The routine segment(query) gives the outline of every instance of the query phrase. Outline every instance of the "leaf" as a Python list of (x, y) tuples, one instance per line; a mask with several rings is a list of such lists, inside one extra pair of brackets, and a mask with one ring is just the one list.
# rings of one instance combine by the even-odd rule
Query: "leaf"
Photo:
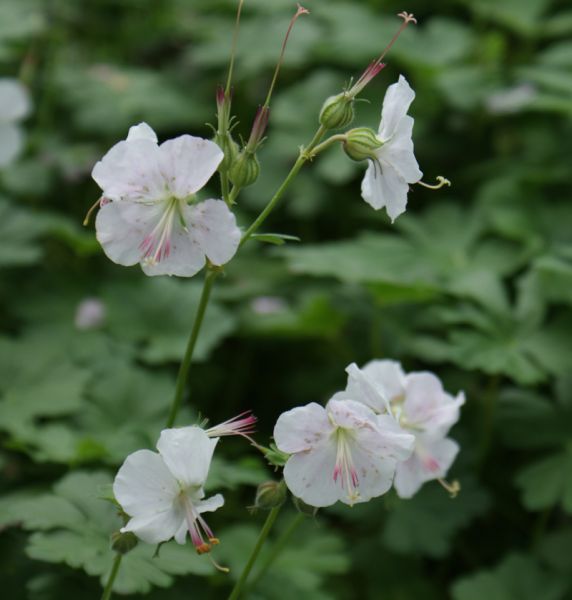
[(399, 500), (389, 515), (383, 533), (383, 542), (391, 550), (404, 554), (419, 554), (438, 558), (446, 556), (452, 545), (454, 536), (478, 517), (486, 513), (490, 505), (489, 495), (471, 480), (461, 480), (462, 490), (454, 500), (435, 482), (428, 483), (412, 500)]
[(265, 233), (259, 234), (253, 234), (252, 238), (262, 242), (280, 246), (285, 244), (288, 241), (294, 241), (298, 242), (302, 240), (299, 237), (285, 234)]
[(566, 582), (544, 569), (531, 557), (519, 554), (513, 554), (504, 559), (502, 563), (493, 570), (479, 572), (474, 575), (460, 579), (452, 586), (452, 593), (454, 600), (481, 600), (485, 597), (489, 600), (536, 600), (540, 597), (544, 600), (559, 600), (563, 598), (566, 587)]
[(515, 481), (521, 492), (523, 504), (530, 510), (535, 511), (561, 504), (563, 509), (568, 513), (572, 513), (572, 447), (567, 447), (564, 451), (556, 453), (533, 463), (519, 472)]
[[(89, 575), (98, 577), (103, 584), (106, 580), (115, 556), (110, 547), (110, 533), (121, 525), (113, 506), (97, 498), (97, 488), (109, 482), (109, 476), (102, 472), (85, 472), (77, 471), (66, 476), (55, 485), (53, 495), (30, 496), (24, 504), (11, 510), (19, 511), (20, 522), (25, 529), (43, 529), (31, 535), (26, 550), (27, 554), (35, 560), (53, 563), (64, 563), (73, 568), (83, 570)], [(189, 545), (180, 546), (173, 542), (162, 545), (159, 557), (153, 558), (155, 546), (141, 543), (123, 558), (122, 565), (114, 590), (118, 593), (147, 593), (153, 586), (166, 587), (172, 585), (175, 575), (189, 574), (204, 575), (210, 574), (214, 571), (210, 563), (197, 555)], [(0, 503), (0, 521), (3, 516), (2, 503)]]

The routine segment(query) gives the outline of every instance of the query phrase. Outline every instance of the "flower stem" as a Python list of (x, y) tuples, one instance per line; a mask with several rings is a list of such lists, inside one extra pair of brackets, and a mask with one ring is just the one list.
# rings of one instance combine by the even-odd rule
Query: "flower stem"
[(120, 568), (121, 563), (123, 555), (118, 553), (117, 553), (114, 560), (110, 574), (102, 595), (101, 600), (108, 600), (111, 598), (113, 585)]
[(279, 201), (304, 164), (313, 156), (312, 152), (318, 144), (327, 131), (325, 127), (321, 126), (320, 127), (307, 147), (301, 149), (299, 156), (286, 178), (267, 205), (243, 235), (240, 243), (240, 247), (258, 230)]
[(166, 424), (166, 428), (170, 428), (173, 426), (180, 408), (187, 382), (187, 379), (193, 354), (206, 310), (215, 278), (218, 274), (218, 270), (212, 268), (208, 268), (204, 281), (202, 293), (183, 360), (180, 367), (177, 379), (175, 393), (169, 414)]
[(271, 510), (264, 524), (252, 553), (247, 563), (233, 589), (227, 600), (238, 600), (249, 575), (257, 559), (261, 549), (277, 517), (281, 507), (279, 506)]
[(255, 576), (252, 580), (248, 587), (254, 587), (281, 553), (287, 544), (294, 532), (306, 517), (303, 513), (298, 513), (287, 528), (273, 545), (271, 550), (266, 558), (257, 571)]

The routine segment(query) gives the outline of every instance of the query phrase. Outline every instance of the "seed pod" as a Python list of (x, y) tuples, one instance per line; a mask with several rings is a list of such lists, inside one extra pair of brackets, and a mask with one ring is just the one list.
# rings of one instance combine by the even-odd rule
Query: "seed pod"
[(321, 125), (328, 129), (340, 129), (346, 127), (353, 121), (354, 115), (353, 98), (343, 92), (337, 95), (329, 97), (325, 102), (321, 110), (319, 117), (319, 121)]
[(232, 183), (239, 188), (243, 188), (252, 185), (258, 178), (260, 170), (260, 166), (256, 155), (248, 151), (241, 151), (230, 169), (229, 176)]

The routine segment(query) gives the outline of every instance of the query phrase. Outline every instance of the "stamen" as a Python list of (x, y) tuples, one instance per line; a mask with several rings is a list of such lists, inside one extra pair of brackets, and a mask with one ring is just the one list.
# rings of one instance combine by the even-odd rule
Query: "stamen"
[(429, 189), (433, 190), (437, 190), (445, 186), (450, 187), (451, 185), (451, 181), (442, 176), (437, 176), (436, 179), (438, 183), (434, 185), (428, 184), (422, 181), (416, 182), (417, 184)]
[(209, 437), (219, 437), (239, 435), (248, 439), (254, 444), (256, 445), (254, 441), (248, 436), (255, 432), (255, 426), (257, 422), (257, 417), (253, 415), (251, 411), (248, 410), (224, 422), (210, 428), (205, 431)]
[(175, 199), (170, 199), (159, 221), (150, 234), (147, 235), (139, 247), (143, 253), (142, 262), (147, 265), (154, 265), (167, 258), (171, 252), (171, 238), (175, 217), (179, 213), (182, 220), (179, 208), (179, 200)]
[[(197, 511), (190, 500), (187, 495), (183, 492), (180, 497), (185, 511), (188, 529), (192, 542), (195, 547), (197, 553), (200, 555), (211, 552), (212, 545), (217, 545), (221, 542), (215, 537), (212, 531), (202, 516)], [(208, 541), (205, 540), (205, 536)]]
[(456, 497), (461, 490), (461, 485), (459, 481), (455, 480), (449, 483), (444, 479), (440, 478), (436, 480), (442, 485), (442, 486), (450, 495), (452, 499), (456, 498)]
[(82, 223), (83, 226), (87, 226), (89, 223), (92, 214), (94, 210), (98, 207), (103, 206), (109, 202), (110, 201), (102, 196), (101, 198), (97, 199), (95, 203), (91, 206), (87, 212), (85, 217)]
[(336, 431), (337, 437), (337, 451), (336, 462), (333, 474), (333, 478), (336, 484), (339, 478), (342, 489), (346, 489), (351, 504), (359, 499), (359, 489), (358, 491), (359, 480), (357, 472), (353, 464), (350, 447), (347, 440), (347, 434), (341, 427)]

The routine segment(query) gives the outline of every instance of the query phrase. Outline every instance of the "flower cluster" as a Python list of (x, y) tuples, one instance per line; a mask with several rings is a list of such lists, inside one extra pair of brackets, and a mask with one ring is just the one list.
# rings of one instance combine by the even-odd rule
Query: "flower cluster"
[(345, 390), (334, 395), (324, 407), (314, 403), (285, 412), (279, 418), (273, 431), (278, 450), (290, 455), (284, 469), (284, 478), (291, 492), (308, 504), (318, 507), (328, 506), (339, 500), (349, 505), (370, 500), (387, 492), (393, 484), (401, 497), (410, 498), (426, 481), (444, 478), (458, 451), (458, 444), (445, 436), (459, 417), (459, 409), (465, 400), (462, 393), (455, 398), (446, 393), (437, 377), (427, 372), (405, 374), (398, 362), (376, 359), (360, 369), (353, 363), (347, 368), (348, 382)]
[(214, 511), (224, 505), (224, 498), (220, 493), (205, 499), (204, 486), (207, 480), (214, 451), (221, 436), (240, 435), (249, 438), (257, 418), (247, 413), (206, 430), (198, 426), (162, 430), (157, 446), (158, 452), (139, 450), (129, 455), (117, 473), (113, 486), (114, 496), (130, 519), (120, 532), (132, 532), (143, 541), (154, 544), (164, 542), (173, 538), (180, 544), (184, 544), (188, 534), (199, 555), (208, 552), (219, 542), (201, 514)]
[(216, 171), (224, 156), (220, 148), (212, 141), (186, 135), (158, 144), (157, 136), (149, 125), (142, 123), (130, 128), (127, 138), (113, 146), (94, 167), (92, 176), (103, 192), (96, 220), (97, 238), (109, 258), (120, 265), (129, 266), (140, 263), (146, 275), (175, 275), (188, 278), (202, 269), (208, 259), (213, 265), (222, 266), (233, 257), (239, 245), (241, 234), (234, 215), (222, 200), (210, 199), (198, 202), (196, 196)]

